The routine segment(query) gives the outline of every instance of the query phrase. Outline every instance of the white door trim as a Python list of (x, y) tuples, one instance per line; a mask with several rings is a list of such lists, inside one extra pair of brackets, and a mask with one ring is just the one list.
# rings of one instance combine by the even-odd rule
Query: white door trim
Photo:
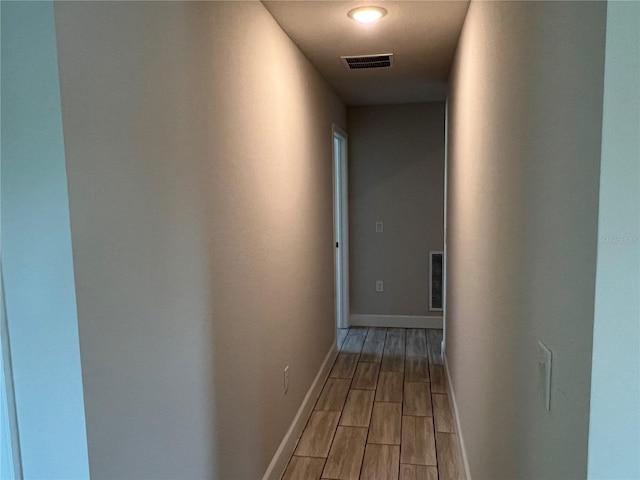
[(7, 404), (3, 405), (2, 418), (2, 422), (7, 422), (6, 428), (9, 430), (10, 469), (13, 473), (15, 479), (23, 479), (23, 473), (19, 433), (13, 376), (13, 372), (11, 360), (11, 351), (5, 300), (4, 283), (1, 262), (0, 265), (0, 341), (1, 345), (0, 349), (2, 357), (2, 371), (0, 375), (2, 383), (2, 394), (6, 397), (1, 400)]
[[(339, 306), (336, 294), (336, 315), (338, 328), (349, 328), (349, 254), (348, 250), (349, 240), (348, 199), (348, 137), (346, 132), (337, 125), (332, 124), (332, 150), (333, 154), (332, 161), (334, 197), (334, 248), (337, 244), (337, 253), (334, 257), (335, 265), (335, 272), (342, 271), (342, 277), (339, 283), (342, 302)], [(337, 138), (341, 140), (342, 151), (340, 153), (340, 175), (336, 175), (336, 156), (334, 139)], [(337, 188), (341, 196), (341, 204), (338, 219), (336, 214), (335, 201)], [(340, 228), (336, 228), (339, 220)], [(336, 233), (340, 231), (340, 239)], [(340, 184), (336, 185), (337, 178)], [(338, 285), (336, 272), (336, 285)]]

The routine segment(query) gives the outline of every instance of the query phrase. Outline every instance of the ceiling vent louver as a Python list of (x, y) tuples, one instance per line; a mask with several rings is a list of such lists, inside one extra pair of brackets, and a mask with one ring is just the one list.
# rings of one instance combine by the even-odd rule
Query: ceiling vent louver
[(369, 69), (389, 68), (393, 66), (393, 54), (378, 54), (374, 55), (354, 56), (342, 56), (341, 58), (347, 67), (352, 70)]

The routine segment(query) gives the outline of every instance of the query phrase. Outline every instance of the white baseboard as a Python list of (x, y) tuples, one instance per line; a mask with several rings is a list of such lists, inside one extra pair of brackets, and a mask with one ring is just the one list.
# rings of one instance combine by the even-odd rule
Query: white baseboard
[(335, 338), (332, 345), (323, 362), (300, 407), (293, 421), (261, 480), (280, 480), (287, 466), (288, 462), (305, 427), (323, 387), (338, 353), (336, 345), (337, 341)]
[(388, 315), (366, 314), (350, 314), (349, 321), (350, 326), (388, 327), (409, 328), (419, 328), (442, 329), (443, 323), (442, 316), (424, 316), (402, 315)]
[(460, 424), (459, 414), (452, 382), (446, 356), (444, 358), (444, 365), (447, 378), (447, 386), (449, 397), (451, 400), (454, 418), (455, 420), (456, 436), (458, 440), (458, 446), (462, 456), (462, 462), (466, 480), (471, 480), (470, 470), (464, 441)]

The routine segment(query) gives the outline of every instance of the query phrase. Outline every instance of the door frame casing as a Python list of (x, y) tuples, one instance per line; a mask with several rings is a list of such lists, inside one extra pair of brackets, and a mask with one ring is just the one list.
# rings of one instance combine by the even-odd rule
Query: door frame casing
[[(9, 439), (8, 440), (8, 448), (10, 456), (9, 463), (9, 469), (12, 473), (14, 479), (19, 480), (23, 479), (23, 474), (21, 453), (14, 385), (10, 343), (4, 288), (4, 282), (2, 270), (1, 256), (0, 258), (0, 354), (2, 357), (1, 367), (2, 371), (0, 375), (2, 384), (1, 388), (3, 397), (0, 401), (3, 403), (2, 408), (2, 422), (8, 422), (5, 426), (8, 430)], [(3, 437), (7, 432), (2, 432)], [(0, 441), (7, 440), (6, 438)]]
[[(349, 328), (349, 254), (348, 250), (349, 240), (348, 199), (348, 134), (336, 124), (332, 124), (332, 135), (331, 139), (332, 145), (333, 207), (334, 231), (334, 246), (336, 250), (334, 257), (334, 283), (336, 324), (338, 328)], [(341, 139), (342, 149), (339, 158), (336, 157), (335, 144), (335, 138)], [(336, 206), (336, 194), (340, 192), (341, 202), (339, 212)], [(338, 296), (338, 275), (341, 271), (340, 294)], [(338, 298), (343, 299), (340, 306)], [(339, 168), (339, 173), (335, 170)], [(337, 222), (339, 222), (339, 230)]]
[(448, 236), (447, 229), (448, 186), (448, 170), (449, 134), (448, 135), (449, 127), (448, 123), (449, 115), (449, 99), (448, 96), (445, 105), (444, 134), (444, 193), (443, 214), (444, 218), (443, 229), (443, 269), (442, 274), (443, 302), (442, 306), (443, 322), (442, 328), (443, 330), (443, 337), (441, 345), (441, 353), (444, 361), (446, 353), (447, 327), (447, 264), (448, 260), (447, 253), (447, 240)]

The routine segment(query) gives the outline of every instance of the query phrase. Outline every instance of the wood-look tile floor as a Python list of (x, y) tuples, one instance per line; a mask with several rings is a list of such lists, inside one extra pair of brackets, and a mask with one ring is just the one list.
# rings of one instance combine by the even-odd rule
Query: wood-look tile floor
[(464, 479), (452, 413), (445, 382), (445, 374), (441, 356), (442, 331), (425, 329), (377, 328), (354, 327), (337, 332), (340, 351), (283, 476), (283, 480), (455, 480)]

